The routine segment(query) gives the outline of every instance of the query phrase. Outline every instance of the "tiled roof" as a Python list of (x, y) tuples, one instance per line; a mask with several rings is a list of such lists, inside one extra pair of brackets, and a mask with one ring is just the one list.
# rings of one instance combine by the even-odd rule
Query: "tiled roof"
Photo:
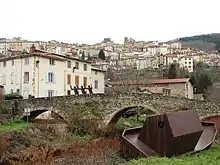
[(110, 82), (112, 81), (108, 82), (107, 83), (107, 84), (116, 85), (137, 85), (137, 84), (141, 85), (162, 84), (166, 84), (181, 83), (187, 83), (185, 82), (190, 81), (190, 78), (181, 78), (179, 79), (154, 79), (150, 80), (146, 79), (140, 80), (136, 81), (138, 80), (126, 80), (122, 81)]
[(170, 57), (177, 57), (177, 55), (175, 54), (166, 54), (163, 56)]
[(180, 59), (187, 58), (193, 58), (193, 56), (187, 55), (180, 57)]
[(164, 84), (179, 83), (185, 83), (191, 79), (189, 78), (181, 78), (177, 79), (156, 79), (150, 80), (149, 79), (148, 84)]

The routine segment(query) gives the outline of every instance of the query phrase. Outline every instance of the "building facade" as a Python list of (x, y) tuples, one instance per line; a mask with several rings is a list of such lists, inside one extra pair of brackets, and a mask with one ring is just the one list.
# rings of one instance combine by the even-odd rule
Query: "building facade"
[(180, 58), (179, 61), (180, 67), (187, 69), (189, 72), (193, 72), (194, 71), (193, 64), (193, 57), (189, 56), (184, 56)]
[(164, 92), (169, 91), (169, 94), (167, 95), (173, 96), (186, 98), (191, 99), (195, 98), (194, 97), (194, 88), (192, 82), (190, 78), (182, 78), (178, 79), (157, 79), (148, 81), (147, 85), (146, 86), (149, 91), (152, 91), (152, 93), (161, 93), (166, 95), (168, 94)]
[[(5, 93), (13, 93), (15, 92), (21, 94), (24, 98), (28, 98), (29, 96), (40, 97), (45, 97), (60, 96), (74, 94), (74, 90), (71, 90), (71, 86), (83, 86), (87, 88), (89, 86), (96, 87), (94, 90), (95, 93), (104, 93), (104, 72), (101, 70), (97, 70), (91, 68), (91, 63), (86, 61), (73, 58), (45, 52), (37, 50), (33, 47), (28, 54), (19, 55), (0, 59), (0, 83), (5, 87)], [(81, 94), (80, 89), (78, 94)], [(95, 75), (93, 72), (95, 71)]]

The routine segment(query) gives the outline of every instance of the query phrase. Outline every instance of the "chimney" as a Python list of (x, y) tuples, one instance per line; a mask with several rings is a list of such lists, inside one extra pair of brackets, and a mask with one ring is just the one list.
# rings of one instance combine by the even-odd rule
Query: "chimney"
[(34, 45), (34, 43), (30, 48), (30, 54), (33, 54), (34, 53), (36, 49)]

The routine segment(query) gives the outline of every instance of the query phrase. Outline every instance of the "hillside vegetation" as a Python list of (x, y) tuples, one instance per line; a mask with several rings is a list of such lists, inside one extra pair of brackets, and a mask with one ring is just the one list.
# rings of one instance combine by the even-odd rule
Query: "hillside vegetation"
[(218, 50), (216, 51), (220, 52), (220, 33), (213, 33), (211, 34), (206, 34), (193, 36), (187, 37), (182, 37), (177, 40), (183, 44), (183, 46), (195, 48), (206, 51), (213, 51)]

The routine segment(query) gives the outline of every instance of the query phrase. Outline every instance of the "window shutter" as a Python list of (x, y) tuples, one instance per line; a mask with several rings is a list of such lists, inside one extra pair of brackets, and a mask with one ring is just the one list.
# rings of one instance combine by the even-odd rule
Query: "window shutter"
[(54, 72), (53, 75), (53, 83), (56, 83), (56, 77)]

